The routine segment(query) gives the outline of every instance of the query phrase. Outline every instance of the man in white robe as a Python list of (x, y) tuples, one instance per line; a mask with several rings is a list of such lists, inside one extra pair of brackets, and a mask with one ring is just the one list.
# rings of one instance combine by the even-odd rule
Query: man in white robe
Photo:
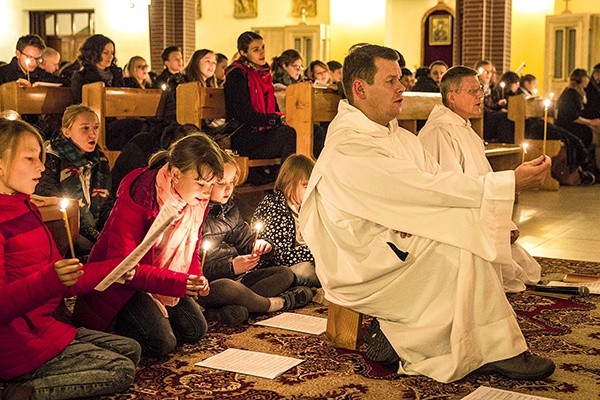
[[(442, 77), (441, 86), (442, 101), (444, 105), (436, 105), (431, 112), (426, 123), (419, 133), (418, 137), (425, 150), (435, 158), (443, 170), (454, 171), (475, 176), (483, 176), (493, 171), (484, 152), (484, 146), (482, 138), (472, 129), (469, 118), (480, 115), (483, 98), (483, 91), (477, 78), (477, 70), (462, 66), (454, 66)], [(515, 242), (518, 236), (518, 230), (516, 225), (512, 223), (511, 238), (511, 249), (512, 255), (510, 263), (503, 263), (498, 265), (505, 292), (519, 292), (525, 290), (525, 285), (533, 285), (539, 282), (541, 275), (541, 266), (525, 249)]]
[(480, 371), (499, 373), (522, 379), (542, 379), (554, 372), (554, 365), (551, 360), (526, 353), (527, 347), (513, 311), (506, 298), (492, 262), (510, 262), (509, 235), (515, 188), (540, 186), (548, 172), (551, 160), (542, 157), (510, 171), (473, 176), (452, 172), (442, 172), (439, 166), (423, 149), (416, 136), (398, 126), (396, 118), (401, 109), (403, 87), (399, 80), (401, 76), (394, 50), (369, 44), (350, 53), (345, 59), (343, 81), (348, 100), (340, 103), (337, 115), (330, 125), (324, 149), (315, 166), (308, 185), (300, 215), (302, 233), (315, 258), (317, 274), (329, 301), (378, 318), (382, 332), (400, 358), (399, 373), (415, 375), (422, 374), (442, 382), (454, 381), (483, 366)]

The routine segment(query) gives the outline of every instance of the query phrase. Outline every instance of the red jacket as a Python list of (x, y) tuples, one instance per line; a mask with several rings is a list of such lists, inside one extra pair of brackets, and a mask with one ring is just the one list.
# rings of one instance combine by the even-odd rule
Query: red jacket
[[(94, 261), (110, 259), (125, 259), (143, 239), (159, 211), (156, 199), (156, 191), (155, 184), (157, 169), (140, 168), (133, 171), (124, 178), (117, 193), (117, 199), (108, 219), (88, 259)], [(126, 285), (114, 284), (102, 292), (94, 292), (77, 297), (74, 313), (78, 321), (84, 326), (93, 329), (106, 331), (110, 329), (118, 314), (137, 289), (150, 293), (185, 298), (187, 281), (189, 274), (200, 275), (200, 260), (194, 256), (187, 274), (175, 272), (168, 269), (153, 266), (154, 258), (154, 247), (142, 259), (133, 279)], [(201, 241), (200, 232), (197, 247)]]
[(77, 328), (54, 319), (52, 314), (62, 299), (63, 295), (69, 296), (92, 290), (119, 262), (113, 260), (85, 266), (84, 273), (74, 286), (68, 288), (61, 283), (54, 269), (54, 263), (62, 258), (59, 254), (50, 232), (43, 222), (38, 208), (29, 201), (29, 195), (18, 194), (12, 195), (0, 194), (0, 379), (9, 379), (34, 371), (43, 364), (63, 351), (75, 336)]

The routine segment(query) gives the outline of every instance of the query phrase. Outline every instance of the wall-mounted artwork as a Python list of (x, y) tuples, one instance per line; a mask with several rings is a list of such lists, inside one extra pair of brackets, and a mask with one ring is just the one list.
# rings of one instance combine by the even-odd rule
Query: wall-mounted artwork
[(434, 14), (429, 17), (429, 45), (435, 46), (438, 45), (449, 45), (452, 43), (451, 18), (451, 14)]
[[(303, 15), (306, 17), (315, 17), (317, 14), (317, 0), (292, 0), (292, 13), (291, 13), (293, 17), (302, 17)], [(304, 13), (302, 12), (304, 8)]]
[(234, 18), (253, 18), (257, 17), (257, 0), (234, 0)]

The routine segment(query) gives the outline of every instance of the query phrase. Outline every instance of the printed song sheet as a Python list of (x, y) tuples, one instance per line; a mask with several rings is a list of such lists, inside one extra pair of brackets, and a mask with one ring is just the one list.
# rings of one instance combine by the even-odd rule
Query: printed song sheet
[(255, 325), (259, 325), (284, 329), (306, 333), (317, 335), (324, 333), (326, 331), (327, 319), (295, 313), (289, 313), (285, 312), (278, 315), (255, 323)]
[(462, 398), (462, 400), (555, 400), (550, 398), (523, 394), (515, 392), (508, 391), (492, 388), (484, 386), (480, 386), (479, 388), (467, 396)]
[(94, 288), (98, 291), (103, 291), (112, 284), (118, 281), (121, 276), (135, 267), (142, 258), (150, 249), (159, 237), (171, 223), (175, 219), (177, 212), (175, 208), (170, 206), (163, 206), (141, 243), (109, 274)]
[(251, 375), (269, 379), (273, 379), (289, 369), (303, 362), (305, 360), (288, 357), (238, 349), (228, 349), (220, 353), (195, 364), (197, 366), (222, 370)]

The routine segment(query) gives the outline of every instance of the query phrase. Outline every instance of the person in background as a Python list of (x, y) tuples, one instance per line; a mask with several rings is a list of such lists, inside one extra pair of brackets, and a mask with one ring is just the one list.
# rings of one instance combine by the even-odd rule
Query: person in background
[[(418, 138), (425, 150), (429, 152), (440, 165), (442, 170), (458, 172), (474, 176), (483, 176), (493, 171), (485, 155), (483, 142), (478, 134), (472, 129), (470, 119), (481, 114), (481, 101), (483, 97), (483, 91), (477, 78), (477, 71), (463, 66), (456, 66), (449, 69), (442, 79), (441, 84), (442, 105), (436, 105), (431, 112), (427, 121), (423, 128), (419, 131)], [(516, 242), (519, 235), (518, 227), (513, 222), (510, 236), (512, 257), (510, 263), (494, 263), (499, 273), (505, 292), (520, 292), (525, 290), (527, 285), (534, 285), (538, 283), (541, 277), (541, 266), (527, 251)]]
[(342, 81), (342, 64), (337, 61), (333, 60), (331, 60), (327, 62), (328, 69), (330, 70), (331, 75), (332, 83), (341, 83)]
[(261, 261), (261, 266), (289, 266), (294, 273), (296, 284), (311, 287), (319, 288), (321, 285), (315, 271), (314, 258), (309, 248), (303, 238), (298, 223), (298, 217), (302, 204), (304, 194), (315, 162), (303, 155), (296, 154), (289, 157), (282, 165), (275, 183), (274, 193), (266, 195), (256, 208), (251, 223), (260, 223), (264, 226), (258, 237), (270, 243), (273, 248), (273, 256)]
[(172, 144), (168, 150), (159, 151), (152, 156), (147, 167), (134, 170), (123, 179), (117, 194), (115, 205), (89, 257), (90, 261), (113, 259), (123, 260), (140, 244), (161, 210), (174, 213), (176, 218), (164, 231), (136, 267), (136, 274), (127, 285), (111, 286), (105, 290), (77, 297), (73, 315), (79, 323), (88, 328), (105, 331), (113, 329), (120, 334), (137, 340), (141, 344), (143, 354), (155, 357), (163, 357), (175, 349), (178, 344), (196, 342), (204, 336), (207, 326), (201, 310), (194, 297), (207, 295), (211, 289), (202, 273), (197, 252), (202, 239), (201, 226), (206, 214), (212, 186), (223, 174), (223, 163), (221, 151), (211, 139), (202, 134), (191, 134)]
[(64, 78), (59, 77), (45, 71), (39, 66), (43, 61), (42, 54), (46, 46), (43, 40), (40, 36), (33, 34), (28, 34), (19, 38), (16, 45), (15, 57), (7, 64), (0, 68), (0, 85), (7, 82), (17, 81), (20, 87), (29, 87), (36, 82), (43, 82), (56, 83), (64, 85), (69, 85), (69, 80)]
[(330, 72), (326, 64), (320, 60), (316, 60), (309, 63), (308, 74), (308, 78), (314, 82), (327, 87), (333, 90), (337, 91), (338, 85), (333, 83)]
[(148, 73), (149, 67), (144, 58), (140, 56), (133, 56), (129, 61), (126, 68), (128, 73), (127, 72), (127, 77), (124, 78), (124, 86), (134, 88), (141, 88), (142, 89), (152, 87), (151, 81)]
[(116, 65), (115, 50), (115, 43), (109, 38), (100, 34), (96, 34), (89, 37), (84, 43), (80, 49), (80, 53), (78, 57), (82, 64), (83, 68), (72, 75), (71, 90), (74, 103), (81, 103), (82, 99), (82, 86), (85, 84), (102, 81), (106, 87), (123, 87), (124, 85), (122, 70)]
[(600, 118), (600, 62), (593, 67), (591, 74), (589, 83), (585, 90), (587, 102), (584, 104), (584, 108), (581, 115), (585, 118), (591, 119)]
[(216, 63), (217, 61), (215, 72), (214, 74), (216, 78), (217, 82), (217, 87), (223, 87), (225, 79), (225, 69), (227, 68), (228, 64), (228, 59), (224, 54), (220, 53), (215, 53), (216, 59)]
[(411, 91), (415, 84), (415, 78), (413, 73), (410, 69), (406, 68), (401, 68), (402, 78), (401, 76), (401, 81), (404, 86), (405, 86), (406, 90), (407, 91)]
[(89, 292), (119, 263), (115, 259), (82, 265), (78, 259), (62, 259), (48, 229), (41, 219), (37, 207), (30, 198), (44, 170), (44, 157), (43, 140), (38, 131), (27, 123), (17, 120), (0, 119), (0, 255), (0, 304), (0, 379), (6, 383), (0, 391), (0, 397), (4, 399), (46, 399), (59, 400), (110, 395), (125, 391), (133, 384), (136, 364), (140, 361), (140, 345), (132, 339), (84, 328), (77, 328), (54, 318), (53, 314), (64, 297), (79, 295)]
[(78, 238), (75, 242), (76, 248), (76, 254), (80, 257), (88, 255), (99, 234), (96, 224), (102, 204), (109, 198), (110, 182), (110, 168), (107, 160), (97, 144), (99, 123), (98, 118), (94, 111), (86, 106), (80, 104), (70, 106), (65, 110), (62, 120), (62, 128), (45, 144), (46, 150), (45, 170), (36, 189), (36, 195), (63, 197), (78, 200), (80, 207), (80, 225)]
[[(226, 78), (224, 86), (225, 94), (225, 103), (228, 122), (235, 126), (240, 126), (231, 138), (232, 148), (240, 154), (254, 159), (275, 158), (281, 158), (282, 162), (296, 150), (296, 131), (285, 124), (285, 117), (279, 110), (275, 99), (273, 83), (269, 65), (265, 58), (265, 46), (263, 38), (255, 32), (249, 31), (242, 33), (238, 38), (236, 46), (241, 57), (232, 62), (226, 70)], [(250, 183), (259, 183), (272, 182), (276, 179), (273, 171), (260, 170), (253, 176), (248, 177)]]
[(165, 68), (157, 77), (154, 81), (153, 87), (165, 90), (167, 87), (169, 79), (173, 76), (179, 74), (183, 70), (184, 64), (182, 52), (178, 46), (170, 46), (165, 48), (161, 54), (162, 61)]
[(304, 70), (303, 61), (299, 52), (293, 49), (287, 49), (280, 56), (274, 57), (271, 66), (273, 73), (273, 83), (285, 86), (300, 82), (304, 80), (302, 73)]
[(530, 74), (525, 74), (520, 78), (519, 85), (520, 91), (526, 98), (533, 97), (537, 96), (537, 79), (534, 75)]
[(42, 53), (42, 61), (39, 67), (51, 74), (56, 74), (59, 69), (61, 56), (58, 51), (50, 47), (46, 47)]
[(439, 92), (439, 86), (443, 75), (448, 68), (447, 64), (441, 60), (436, 60), (431, 63), (428, 68), (428, 76), (421, 76), (416, 79), (416, 82), (411, 91), (420, 92)]
[(237, 164), (231, 155), (224, 153), (224, 177), (216, 182), (211, 193), (211, 208), (203, 227), (203, 238), (210, 246), (205, 258), (204, 273), (210, 283), (211, 291), (208, 296), (199, 298), (198, 302), (205, 310), (204, 314), (208, 321), (215, 320), (230, 326), (235, 326), (247, 321), (249, 313), (264, 313), (299, 308), (309, 303), (313, 295), (309, 287), (291, 287), (294, 281), (294, 274), (292, 270), (284, 266), (257, 268), (261, 258), (268, 258), (272, 250), (271, 243), (259, 238), (254, 244), (255, 233), (243, 219), (232, 195), (239, 172)]

